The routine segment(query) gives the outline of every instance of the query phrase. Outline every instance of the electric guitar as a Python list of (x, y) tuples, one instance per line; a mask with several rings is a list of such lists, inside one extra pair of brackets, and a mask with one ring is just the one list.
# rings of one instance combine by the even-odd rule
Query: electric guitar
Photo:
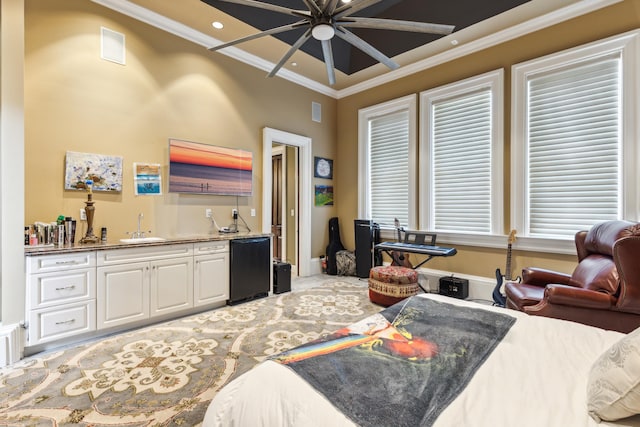
[[(414, 268), (409, 260), (408, 255), (401, 251), (392, 251), (391, 253), (392, 261), (391, 265), (408, 267), (409, 268)], [(394, 223), (397, 233), (397, 241), (400, 242), (402, 241), (401, 233), (403, 230), (398, 219), (394, 217)]]
[(495, 306), (505, 307), (506, 303), (506, 296), (501, 293), (501, 288), (505, 280), (508, 281), (516, 281), (520, 283), (521, 279), (518, 275), (515, 279), (511, 277), (511, 268), (512, 246), (513, 243), (516, 239), (516, 230), (512, 230), (508, 236), (508, 240), (506, 262), (506, 270), (503, 276), (500, 269), (496, 269), (496, 280), (497, 282), (492, 294)]

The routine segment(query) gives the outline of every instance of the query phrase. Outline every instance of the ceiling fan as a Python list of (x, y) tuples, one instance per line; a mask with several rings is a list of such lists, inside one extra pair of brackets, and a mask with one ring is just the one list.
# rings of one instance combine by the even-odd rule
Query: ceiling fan
[(339, 0), (302, 0), (309, 10), (297, 10), (256, 0), (219, 0), (225, 2), (254, 7), (294, 16), (301, 19), (296, 22), (267, 30), (212, 47), (208, 50), (215, 51), (244, 42), (266, 36), (306, 27), (306, 31), (297, 40), (271, 71), (267, 77), (274, 77), (290, 57), (306, 42), (311, 38), (320, 41), (330, 86), (336, 83), (331, 38), (337, 36), (392, 69), (399, 68), (398, 64), (364, 40), (348, 30), (347, 28), (363, 28), (415, 32), (447, 35), (453, 31), (454, 26), (450, 25), (378, 18), (352, 16), (352, 14), (378, 3), (383, 0), (354, 0), (338, 7)]

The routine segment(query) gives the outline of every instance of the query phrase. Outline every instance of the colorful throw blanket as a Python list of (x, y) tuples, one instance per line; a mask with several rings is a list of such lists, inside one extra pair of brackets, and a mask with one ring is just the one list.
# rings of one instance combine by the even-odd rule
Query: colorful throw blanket
[(446, 407), (466, 386), (474, 374), (509, 330), (515, 321), (513, 317), (485, 310), (458, 306), (418, 297), (412, 297), (331, 335), (278, 355), (273, 360), (287, 365), (324, 395), (330, 402), (353, 421), (362, 426), (431, 426)]

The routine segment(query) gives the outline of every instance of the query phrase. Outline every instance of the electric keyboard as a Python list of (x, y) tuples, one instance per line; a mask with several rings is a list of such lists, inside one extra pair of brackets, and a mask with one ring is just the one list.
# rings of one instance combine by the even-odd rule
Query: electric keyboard
[(388, 251), (387, 250), (421, 254), (433, 256), (452, 256), (456, 254), (457, 250), (453, 248), (412, 243), (402, 242), (382, 242), (375, 245), (373, 249), (378, 250)]

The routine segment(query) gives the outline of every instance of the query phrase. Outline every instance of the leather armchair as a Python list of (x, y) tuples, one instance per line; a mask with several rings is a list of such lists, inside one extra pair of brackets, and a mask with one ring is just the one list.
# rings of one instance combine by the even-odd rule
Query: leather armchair
[(522, 272), (522, 283), (510, 282), (505, 283), (506, 307), (530, 314), (568, 320), (602, 328), (628, 333), (640, 326), (640, 224), (623, 221), (607, 221), (593, 226), (590, 231), (581, 231), (574, 235), (579, 264), (571, 275), (538, 268), (525, 268)]

